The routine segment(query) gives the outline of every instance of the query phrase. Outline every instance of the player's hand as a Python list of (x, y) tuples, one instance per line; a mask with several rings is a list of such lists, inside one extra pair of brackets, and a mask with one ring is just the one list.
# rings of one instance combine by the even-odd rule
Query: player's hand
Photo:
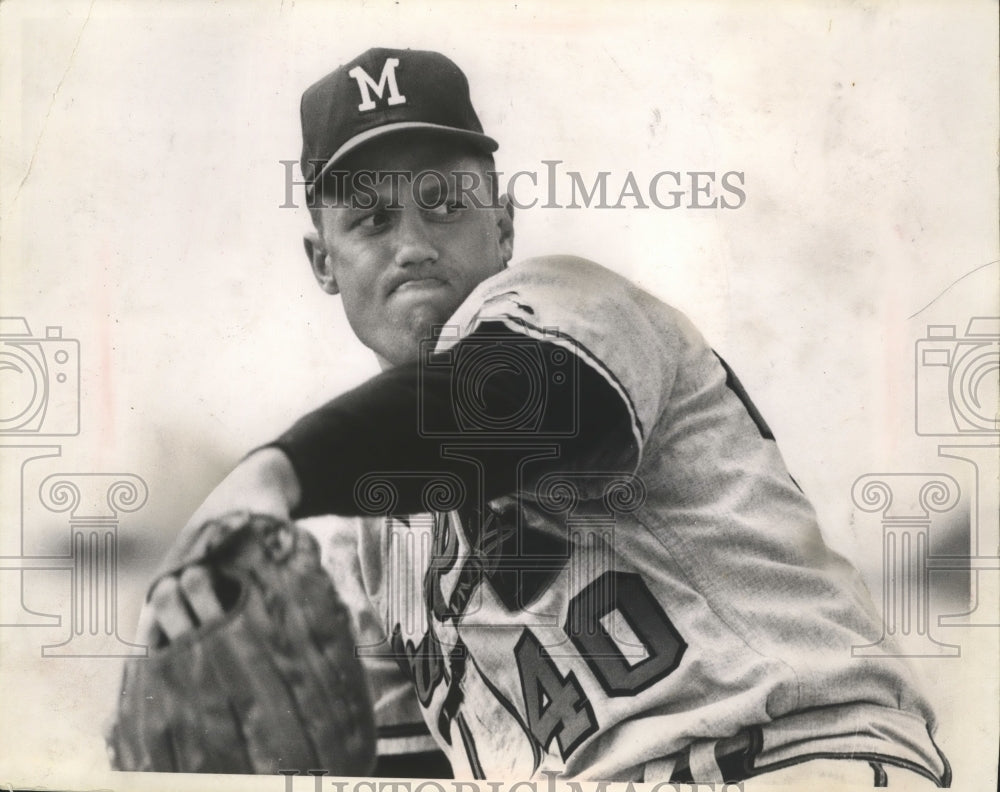
[(201, 524), (186, 548), (181, 565), (172, 567), (160, 578), (148, 610), (152, 628), (163, 640), (149, 646), (148, 656), (126, 660), (114, 718), (106, 735), (114, 770), (274, 774), (284, 769), (315, 768), (339, 775), (370, 775), (374, 764), (376, 741), (374, 714), (365, 673), (356, 652), (351, 615), (323, 564), (319, 540), (296, 523), (278, 520), (269, 515), (238, 510)]
[[(238, 511), (270, 516), (280, 521), (287, 521), (300, 498), (299, 484), (288, 458), (277, 448), (265, 448), (253, 453), (242, 461), (210, 494), (186, 524), (162, 566), (166, 570), (180, 568), (186, 557), (190, 558), (192, 539), (204, 523)], [(222, 618), (224, 610), (207, 569), (200, 565), (185, 566), (179, 573), (163, 576), (154, 587), (140, 614), (137, 639), (141, 643), (152, 646), (174, 641), (194, 628)]]
[(140, 641), (147, 645), (155, 646), (175, 641), (194, 628), (222, 619), (224, 608), (212, 585), (210, 573), (204, 566), (194, 565), (185, 568), (179, 575), (169, 575), (160, 579), (151, 592), (148, 601), (141, 611), (138, 632)]

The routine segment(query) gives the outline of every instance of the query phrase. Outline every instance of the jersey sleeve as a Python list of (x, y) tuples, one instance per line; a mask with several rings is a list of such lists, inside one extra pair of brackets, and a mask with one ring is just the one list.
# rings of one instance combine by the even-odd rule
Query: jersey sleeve
[(637, 449), (641, 450), (669, 398), (680, 352), (679, 334), (671, 317), (663, 316), (668, 307), (622, 277), (586, 259), (568, 256), (550, 256), (528, 259), (483, 282), (460, 307), (439, 340), (438, 351), (444, 351), (488, 322), (501, 322), (510, 329), (531, 338), (558, 345), (572, 354), (579, 363), (598, 373), (620, 397), (627, 410)]

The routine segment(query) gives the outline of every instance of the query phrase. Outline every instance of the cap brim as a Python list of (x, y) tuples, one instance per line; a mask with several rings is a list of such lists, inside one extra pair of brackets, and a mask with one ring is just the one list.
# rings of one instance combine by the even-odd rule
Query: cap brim
[(491, 153), (498, 149), (498, 143), (492, 138), (484, 134), (458, 128), (424, 122), (399, 122), (382, 125), (358, 134), (346, 141), (340, 148), (336, 150), (317, 175), (312, 184), (318, 183), (331, 168), (348, 154), (371, 140), (388, 134), (411, 130), (425, 130), (434, 131), (454, 138), (466, 140), (477, 145), (484, 150)]

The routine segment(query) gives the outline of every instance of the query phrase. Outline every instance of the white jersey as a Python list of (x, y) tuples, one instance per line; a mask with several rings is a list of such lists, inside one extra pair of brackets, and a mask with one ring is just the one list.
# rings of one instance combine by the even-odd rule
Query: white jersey
[(748, 769), (755, 773), (810, 756), (871, 758), (908, 767), (943, 781), (948, 765), (930, 738), (934, 717), (897, 657), (852, 657), (852, 646), (877, 643), (882, 625), (856, 569), (824, 544), (814, 511), (786, 469), (778, 448), (735, 377), (683, 315), (607, 269), (580, 259), (561, 257), (526, 261), (481, 283), (459, 309), (437, 345), (442, 353), (485, 322), (499, 321), (514, 331), (559, 345), (573, 364), (593, 367), (617, 390), (630, 413), (639, 455), (635, 471), (583, 471), (549, 476), (526, 490), (493, 501), (480, 525), (464, 524), (456, 512), (397, 519), (365, 518), (359, 549), (366, 587), (413, 679), (425, 720), (460, 776), (534, 778), (545, 772), (580, 778), (665, 780), (684, 763), (699, 781), (722, 780), (716, 752), (718, 741), (741, 737)]

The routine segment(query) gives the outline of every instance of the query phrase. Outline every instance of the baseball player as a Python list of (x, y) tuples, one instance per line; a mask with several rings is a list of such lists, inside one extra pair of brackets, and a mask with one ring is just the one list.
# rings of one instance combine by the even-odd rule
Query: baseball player
[[(330, 514), (352, 517), (358, 577), (369, 606), (384, 625), (384, 640), (362, 641), (359, 653), (396, 658), (428, 729), (459, 777), (524, 779), (547, 776), (643, 781), (856, 780), (871, 786), (907, 784), (950, 786), (949, 764), (934, 742), (934, 715), (898, 657), (852, 657), (851, 646), (876, 644), (882, 636), (880, 620), (855, 568), (825, 545), (812, 507), (786, 468), (770, 430), (730, 368), (682, 314), (597, 263), (562, 255), (513, 264), (513, 212), (489, 179), (496, 142), (484, 134), (459, 67), (437, 53), (374, 48), (323, 78), (302, 96), (303, 172), (316, 231), (305, 243), (317, 282), (329, 294), (339, 294), (353, 331), (379, 357), (383, 373), (303, 418), (274, 443), (249, 455), (204, 503), (191, 524), (238, 507), (284, 519)], [(145, 615), (147, 627), (181, 634), (217, 611), (210, 589), (194, 572), (160, 582)]]

